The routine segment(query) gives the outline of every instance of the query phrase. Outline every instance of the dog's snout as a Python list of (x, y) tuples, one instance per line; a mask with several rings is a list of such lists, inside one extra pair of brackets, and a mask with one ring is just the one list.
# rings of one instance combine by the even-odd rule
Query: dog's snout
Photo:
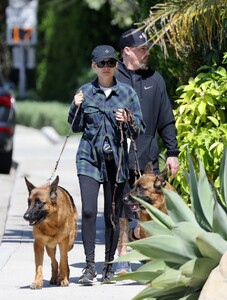
[(128, 205), (133, 205), (136, 201), (133, 196), (133, 195), (130, 194), (132, 193), (130, 193), (126, 194), (123, 198), (123, 202)]
[(24, 214), (23, 217), (25, 220), (30, 222), (34, 219), (34, 215), (32, 210), (28, 209)]
[(29, 213), (25, 213), (23, 217), (26, 221), (29, 221)]

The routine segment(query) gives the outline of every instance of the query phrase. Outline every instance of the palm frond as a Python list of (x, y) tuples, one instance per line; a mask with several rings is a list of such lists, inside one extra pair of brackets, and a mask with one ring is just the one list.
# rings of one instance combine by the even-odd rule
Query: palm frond
[(167, 44), (170, 44), (175, 50), (177, 56), (180, 57), (182, 53), (189, 50), (208, 49), (218, 48), (223, 50), (226, 45), (227, 9), (226, 11), (227, 0), (220, 1), (216, 0), (170, 0), (163, 3), (159, 3), (150, 8), (150, 12), (148, 18), (144, 20), (143, 24), (140, 24), (148, 34), (150, 40), (153, 42), (153, 46), (157, 44), (161, 46), (166, 56), (167, 54)]

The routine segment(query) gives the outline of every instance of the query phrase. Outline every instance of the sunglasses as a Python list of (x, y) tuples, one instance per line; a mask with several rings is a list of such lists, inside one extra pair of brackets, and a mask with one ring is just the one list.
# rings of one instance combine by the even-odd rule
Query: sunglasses
[(96, 64), (98, 68), (104, 68), (105, 66), (106, 65), (111, 68), (114, 68), (116, 65), (117, 61), (116, 60), (112, 60), (104, 61), (104, 60), (96, 63)]

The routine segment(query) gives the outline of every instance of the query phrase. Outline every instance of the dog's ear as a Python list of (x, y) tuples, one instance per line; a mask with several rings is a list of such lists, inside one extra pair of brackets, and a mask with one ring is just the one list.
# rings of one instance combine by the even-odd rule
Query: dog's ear
[(59, 177), (58, 175), (52, 183), (51, 182), (50, 189), (50, 197), (52, 202), (56, 202), (57, 194), (57, 190), (59, 181)]
[(146, 166), (144, 170), (144, 174), (153, 174), (153, 166), (152, 162), (149, 162)]
[(55, 180), (52, 182), (51, 187), (53, 187), (54, 189), (54, 186), (56, 190), (57, 189), (59, 181), (59, 176), (56, 176)]
[(159, 177), (160, 176), (156, 176), (156, 178), (154, 182), (154, 188), (159, 191), (161, 191), (161, 187), (163, 186), (163, 182), (162, 181)]
[(154, 187), (159, 190), (161, 190), (161, 187), (164, 187), (166, 185), (166, 181), (167, 177), (166, 179), (167, 174), (167, 170), (163, 172), (159, 175), (157, 175), (154, 183)]
[(159, 178), (163, 183), (167, 180), (167, 176), (168, 172), (167, 167), (159, 176)]
[(154, 183), (154, 187), (159, 190), (166, 185), (166, 182), (167, 170), (161, 173), (161, 174), (156, 176), (156, 179)]
[(30, 194), (33, 189), (36, 188), (32, 183), (28, 181), (26, 177), (24, 177), (26, 185), (27, 185), (27, 187), (29, 194)]

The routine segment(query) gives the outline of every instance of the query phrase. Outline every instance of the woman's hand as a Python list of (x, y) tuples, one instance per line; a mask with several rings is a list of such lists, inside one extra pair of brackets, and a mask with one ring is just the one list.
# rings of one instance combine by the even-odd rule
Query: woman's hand
[(118, 109), (118, 110), (115, 115), (117, 121), (124, 122), (128, 122), (128, 119), (126, 111), (123, 109)]
[(83, 101), (84, 96), (82, 90), (74, 96), (74, 104), (77, 106), (79, 106)]

